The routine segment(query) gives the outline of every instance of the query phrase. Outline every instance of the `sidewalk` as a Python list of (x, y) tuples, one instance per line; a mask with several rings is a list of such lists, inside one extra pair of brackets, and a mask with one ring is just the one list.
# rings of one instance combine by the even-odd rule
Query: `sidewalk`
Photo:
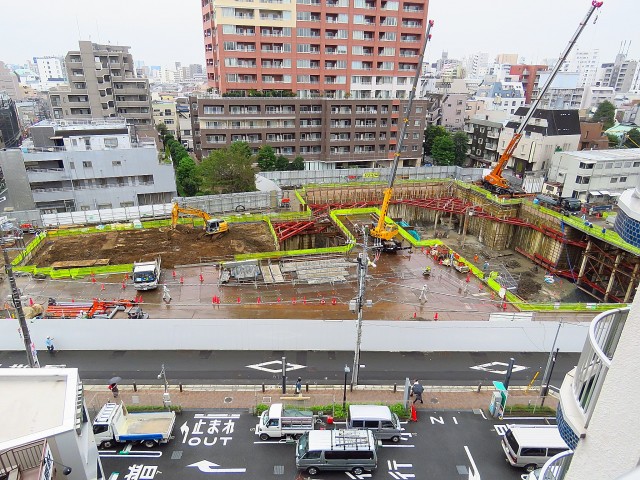
[[(344, 386), (310, 386), (307, 392), (303, 385), (303, 394), (298, 398), (293, 392), (293, 385), (287, 385), (287, 394), (283, 395), (280, 387), (271, 385), (266, 387), (263, 394), (261, 386), (236, 386), (184, 385), (182, 393), (176, 386), (170, 386), (168, 390), (172, 405), (180, 406), (185, 409), (218, 408), (251, 409), (262, 402), (267, 404), (280, 402), (308, 407), (321, 405), (342, 404), (344, 391)], [(417, 409), (440, 410), (460, 410), (487, 409), (491, 399), (492, 389), (484, 386), (478, 394), (476, 387), (426, 387), (423, 396), (424, 404), (416, 404)], [(346, 399), (347, 403), (378, 403), (389, 404), (403, 402), (403, 395), (401, 385), (394, 394), (393, 386), (358, 386), (352, 392), (347, 385)], [(119, 399), (127, 405), (162, 405), (164, 386), (138, 386), (135, 393), (132, 385), (119, 385)], [(96, 411), (107, 401), (113, 401), (113, 397), (106, 385), (85, 385), (85, 399), (89, 409)], [(514, 387), (509, 393), (508, 405), (540, 404), (537, 390), (525, 391), (524, 387)], [(548, 397), (544, 405), (556, 408), (558, 402), (556, 398)]]

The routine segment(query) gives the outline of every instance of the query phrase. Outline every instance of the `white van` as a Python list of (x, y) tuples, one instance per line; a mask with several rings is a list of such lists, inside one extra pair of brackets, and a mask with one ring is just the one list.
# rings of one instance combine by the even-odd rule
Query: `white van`
[(390, 410), (389, 406), (375, 405), (350, 405), (347, 420), (347, 428), (352, 429), (367, 429), (372, 431), (377, 439), (383, 440), (388, 439), (395, 443), (400, 441), (402, 429), (398, 416)]
[(513, 466), (522, 467), (528, 472), (533, 472), (536, 468), (541, 467), (552, 457), (560, 453), (569, 449), (560, 434), (556, 425), (507, 425), (508, 428), (502, 437), (502, 447), (506, 456), (507, 461)]
[(374, 471), (377, 467), (377, 444), (372, 432), (368, 430), (315, 430), (304, 433), (297, 441), (296, 448), (296, 467), (312, 476), (317, 474), (322, 470), (349, 471), (356, 475), (361, 475), (366, 471)]

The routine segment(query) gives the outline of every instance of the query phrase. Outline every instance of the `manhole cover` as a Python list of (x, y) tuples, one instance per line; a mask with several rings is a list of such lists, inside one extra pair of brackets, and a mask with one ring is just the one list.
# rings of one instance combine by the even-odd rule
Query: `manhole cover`
[(172, 451), (171, 459), (174, 460), (181, 459), (182, 457), (183, 451), (174, 451), (173, 453)]
[(233, 398), (231, 397), (225, 397), (224, 400), (223, 400), (225, 404), (231, 403), (233, 400)]
[(430, 399), (430, 401), (432, 404), (436, 404), (440, 402), (439, 401), (437, 398), (434, 397)]
[(284, 473), (284, 466), (282, 465), (275, 465), (274, 468), (274, 474), (277, 475), (283, 475)]

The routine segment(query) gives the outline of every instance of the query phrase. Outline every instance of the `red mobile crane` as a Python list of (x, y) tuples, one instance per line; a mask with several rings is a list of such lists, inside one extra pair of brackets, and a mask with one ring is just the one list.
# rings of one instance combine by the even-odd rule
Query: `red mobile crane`
[(516, 130), (512, 138), (493, 169), (483, 180), (483, 186), (487, 189), (499, 195), (506, 194), (513, 195), (514, 191), (507, 180), (502, 175), (504, 169), (511, 158), (523, 134), (524, 130), (538, 107), (541, 101), (582, 32), (595, 10), (601, 7), (603, 3), (602, 1), (592, 0), (591, 5), (587, 14), (570, 40), (568, 44), (552, 71), (547, 81), (536, 99), (530, 107), (522, 122)]

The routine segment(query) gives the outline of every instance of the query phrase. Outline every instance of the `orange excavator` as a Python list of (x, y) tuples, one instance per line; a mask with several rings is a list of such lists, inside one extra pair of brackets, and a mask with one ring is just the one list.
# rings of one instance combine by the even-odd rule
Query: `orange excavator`
[(176, 227), (180, 213), (199, 217), (204, 220), (204, 225), (205, 235), (212, 236), (217, 236), (222, 234), (228, 232), (229, 228), (228, 223), (224, 220), (211, 217), (208, 213), (198, 209), (190, 207), (182, 207), (177, 204), (179, 203), (174, 203), (172, 210), (172, 229)]
[(493, 169), (483, 180), (483, 186), (488, 190), (499, 195), (507, 194), (512, 195), (516, 193), (514, 188), (510, 184), (507, 179), (503, 177), (503, 171), (513, 154), (522, 136), (525, 129), (539, 105), (541, 101), (575, 44), (589, 20), (595, 11), (602, 6), (603, 1), (592, 0), (591, 5), (587, 14), (572, 37), (552, 71), (547, 81), (542, 89), (541, 89), (537, 98), (529, 108), (527, 113), (515, 132), (512, 138)]

